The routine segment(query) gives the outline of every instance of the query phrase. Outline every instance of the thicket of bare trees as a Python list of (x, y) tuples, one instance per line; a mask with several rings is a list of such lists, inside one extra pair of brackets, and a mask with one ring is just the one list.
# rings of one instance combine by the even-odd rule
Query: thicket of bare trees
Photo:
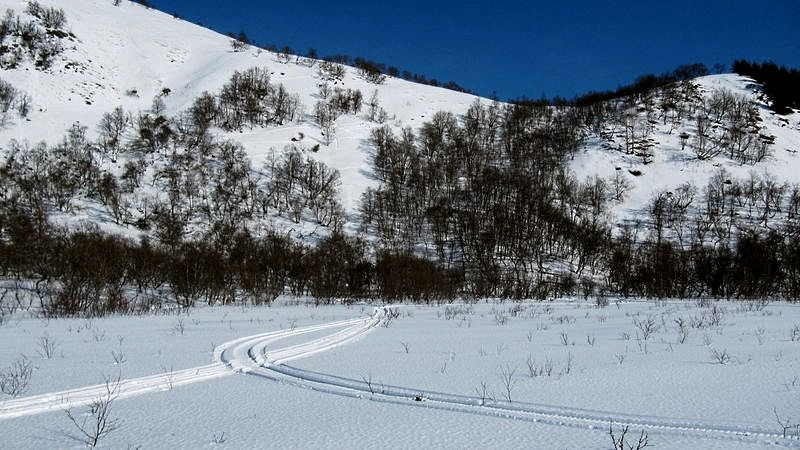
[[(623, 173), (609, 179), (577, 180), (566, 167), (586, 137), (595, 134), (648, 163), (655, 150), (650, 143), (654, 122), (685, 134), (685, 152), (701, 159), (715, 155), (752, 165), (769, 153), (769, 143), (761, 131), (757, 112), (746, 98), (722, 90), (703, 98), (693, 83), (681, 80), (634, 90), (623, 97), (585, 106), (531, 102), (507, 105), (474, 103), (462, 118), (446, 112), (437, 113), (417, 131), (379, 126), (371, 134), (373, 174), (379, 184), (365, 192), (360, 205), (361, 231), (355, 236), (344, 233), (345, 214), (337, 198), (341, 175), (310, 156), (300, 140), (269, 156), (263, 166), (254, 169), (241, 144), (216, 136), (215, 127), (231, 130), (290, 121), (300, 105), (280, 86), (273, 86), (265, 69), (236, 72), (219, 94), (203, 93), (186, 112), (167, 118), (162, 100), (156, 97), (150, 109), (134, 115), (119, 108), (104, 115), (97, 127), (98, 139), (90, 140), (86, 128), (75, 124), (56, 145), (10, 142), (0, 168), (0, 273), (9, 279), (30, 281), (44, 314), (56, 316), (145, 311), (157, 306), (166, 297), (179, 304), (248, 302), (269, 303), (283, 291), (327, 300), (378, 297), (390, 301), (439, 301), (462, 297), (542, 298), (563, 294), (615, 292), (624, 295), (800, 298), (800, 187), (779, 183), (769, 174), (754, 171), (749, 178), (737, 180), (721, 169), (705, 187), (686, 184), (655, 195), (638, 222), (626, 223), (616, 234), (608, 216), (613, 202), (622, 201), (630, 185)], [(110, 221), (139, 228), (148, 237), (137, 241), (109, 235), (89, 226), (67, 230), (49, 220), (53, 214), (69, 214), (88, 203), (101, 206)], [(317, 107), (332, 115), (358, 113), (363, 106), (362, 93), (321, 85)], [(314, 223), (326, 232), (313, 246), (262, 226), (275, 215), (295, 223)], [(376, 93), (367, 104), (369, 115), (380, 116)]]
[(18, 15), (14, 10), (8, 9), (0, 21), (0, 67), (11, 69), (18, 67), (26, 61), (31, 61), (36, 69), (42, 70), (49, 69), (57, 56), (63, 52), (62, 39), (74, 39), (74, 35), (65, 29), (67, 20), (63, 9), (52, 7), (44, 7), (35, 1), (29, 1), (25, 12), (33, 19), (27, 19), (23, 16)]

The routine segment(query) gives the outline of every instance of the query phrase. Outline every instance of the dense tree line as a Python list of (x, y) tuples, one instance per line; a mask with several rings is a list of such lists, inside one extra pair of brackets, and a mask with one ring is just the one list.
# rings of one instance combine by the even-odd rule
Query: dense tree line
[[(0, 221), (0, 271), (4, 277), (24, 285), (26, 280), (32, 280), (31, 295), (35, 297), (44, 314), (50, 316), (93, 316), (111, 313), (136, 313), (164, 307), (170, 298), (178, 305), (247, 303), (268, 304), (281, 294), (310, 295), (322, 302), (338, 299), (353, 300), (378, 296), (390, 300), (443, 301), (459, 295), (458, 276), (439, 269), (432, 263), (408, 254), (381, 253), (373, 263), (367, 256), (365, 242), (339, 233), (333, 233), (312, 247), (274, 233), (256, 237), (243, 229), (224, 241), (185, 240), (174, 246), (168, 246), (142, 238), (139, 242), (103, 233), (92, 227), (70, 231), (56, 227), (19, 209), (3, 206)], [(416, 282), (408, 283), (406, 276), (413, 276)]]
[(381, 248), (396, 252), (417, 252), (435, 260), (445, 269), (457, 269), (464, 280), (466, 293), (479, 296), (533, 297), (546, 294), (550, 290), (542, 280), (554, 272), (555, 261), (566, 259), (574, 261), (580, 274), (591, 265), (609, 231), (606, 224), (598, 218), (605, 209), (604, 200), (592, 196), (593, 183), (578, 183), (565, 171), (564, 160), (577, 149), (580, 139), (576, 116), (568, 109), (556, 110), (528, 105), (486, 106), (475, 102), (460, 123), (451, 113), (438, 113), (415, 134), (408, 128), (396, 137), (388, 127), (377, 128), (373, 133), (375, 175), (382, 183), (379, 188), (365, 192), (362, 204), (362, 219), (367, 232), (375, 235)]
[[(88, 138), (88, 129), (76, 123), (56, 145), (10, 142), (0, 168), (0, 270), (7, 279), (30, 284), (46, 315), (94, 315), (117, 311), (142, 311), (158, 306), (165, 296), (180, 305), (244, 302), (268, 303), (281, 293), (312, 296), (320, 301), (380, 298), (390, 301), (444, 301), (460, 297), (543, 298), (559, 295), (707, 296), (737, 298), (780, 296), (796, 300), (800, 294), (800, 186), (778, 183), (770, 174), (754, 172), (746, 179), (734, 179), (722, 169), (703, 187), (686, 184), (655, 194), (639, 220), (617, 226), (609, 215), (615, 202), (623, 200), (630, 185), (622, 172), (611, 178), (575, 179), (567, 164), (587, 139), (602, 138), (607, 145), (648, 162), (656, 150), (650, 137), (657, 126), (680, 135), (682, 150), (700, 160), (723, 155), (743, 164), (755, 164), (769, 154), (770, 137), (764, 135), (756, 106), (746, 97), (724, 90), (702, 93), (696, 84), (673, 75), (672, 82), (629, 91), (621, 97), (583, 106), (529, 102), (507, 104), (475, 102), (462, 117), (440, 111), (416, 131), (380, 125), (371, 132), (372, 174), (379, 184), (364, 193), (360, 208), (360, 229), (356, 235), (344, 233), (345, 213), (338, 200), (340, 175), (312, 157), (313, 149), (304, 148), (302, 135), (284, 149), (273, 151), (261, 167), (253, 167), (241, 144), (216, 136), (215, 129), (232, 130), (291, 121), (291, 96), (270, 81), (264, 68), (237, 72), (218, 94), (203, 93), (187, 111), (168, 118), (161, 97), (155, 98), (149, 110), (133, 114), (118, 108), (105, 114), (97, 126), (97, 139)], [(364, 106), (378, 123), (377, 93), (365, 102), (360, 91), (322, 85), (314, 115), (320, 126), (342, 114), (357, 114)], [(89, 226), (65, 228), (53, 224), (87, 205), (99, 205), (107, 221), (140, 230), (142, 239), (121, 238)], [(314, 224), (324, 230), (313, 244), (264, 224), (277, 216), (293, 224)], [(323, 70), (334, 79), (338, 70), (333, 62)]]
[(733, 72), (751, 77), (763, 86), (763, 90), (772, 102), (771, 107), (774, 111), (780, 114), (786, 114), (791, 113), (792, 109), (800, 109), (800, 72), (796, 69), (789, 69), (784, 66), (779, 66), (772, 62), (757, 63), (744, 60), (736, 60), (733, 64)]

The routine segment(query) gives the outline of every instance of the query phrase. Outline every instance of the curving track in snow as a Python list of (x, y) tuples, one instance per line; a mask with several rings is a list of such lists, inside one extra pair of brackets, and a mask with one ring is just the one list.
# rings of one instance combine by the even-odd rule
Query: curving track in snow
[(751, 425), (707, 423), (698, 420), (636, 415), (614, 412), (522, 402), (509, 402), (387, 385), (376, 382), (368, 382), (305, 370), (283, 364), (263, 366), (249, 373), (272, 380), (330, 394), (373, 401), (451, 411), (577, 428), (607, 431), (612, 423), (614, 427), (628, 426), (636, 430), (645, 430), (650, 434), (691, 436), (709, 439), (756, 443), (762, 445), (800, 448), (800, 440), (785, 438), (773, 428)]
[[(221, 345), (214, 350), (215, 363), (203, 366), (157, 374), (149, 376), (122, 380), (79, 388), (14, 399), (0, 402), (0, 420), (26, 416), (61, 410), (90, 404), (94, 401), (107, 395), (112, 386), (115, 398), (125, 398), (153, 392), (166, 391), (179, 386), (221, 378), (239, 372), (246, 372), (255, 366), (248, 362), (247, 354), (254, 348), (262, 351), (269, 345), (277, 341), (291, 337), (328, 330), (344, 329), (306, 343), (290, 346), (279, 350), (283, 362), (314, 354), (346, 343), (358, 337), (380, 322), (380, 318), (377, 309), (375, 314), (367, 318), (359, 318), (260, 334), (238, 339)], [(268, 361), (258, 360), (262, 364)]]
[(380, 402), (460, 412), (584, 429), (607, 430), (610, 424), (616, 426), (629, 426), (633, 429), (644, 430), (651, 434), (691, 436), (709, 439), (734, 441), (784, 447), (800, 447), (800, 440), (786, 438), (774, 428), (755, 425), (710, 423), (689, 419), (635, 415), (615, 412), (522, 402), (509, 402), (387, 385), (365, 380), (356, 380), (297, 368), (284, 364), (300, 356), (304, 356), (332, 348), (339, 339), (349, 341), (375, 326), (380, 320), (377, 313), (370, 320), (370, 325), (355, 325), (336, 333), (311, 342), (269, 352), (261, 342), (254, 345), (244, 342), (236, 354), (235, 361), (228, 362), (231, 366), (246, 367), (248, 374), (325, 393)]
[[(215, 364), (120, 381), (117, 390), (117, 397), (122, 398), (171, 389), (178, 386), (214, 379), (237, 373), (244, 373), (295, 386), (335, 395), (393, 404), (420, 407), (584, 429), (608, 430), (609, 424), (645, 430), (650, 434), (691, 436), (708, 439), (748, 442), (765, 446), (800, 447), (800, 441), (785, 438), (773, 428), (754, 425), (707, 423), (696, 420), (635, 415), (614, 412), (522, 402), (507, 402), (382, 384), (365, 380), (358, 380), (305, 370), (287, 365), (291, 361), (325, 351), (356, 340), (375, 328), (385, 318), (389, 307), (377, 308), (371, 316), (255, 335), (234, 340), (217, 347), (214, 352)], [(0, 402), (0, 420), (65, 409), (88, 404), (107, 393), (107, 385), (98, 385)], [(272, 350), (272, 344), (285, 338), (326, 331), (334, 331), (306, 342)]]

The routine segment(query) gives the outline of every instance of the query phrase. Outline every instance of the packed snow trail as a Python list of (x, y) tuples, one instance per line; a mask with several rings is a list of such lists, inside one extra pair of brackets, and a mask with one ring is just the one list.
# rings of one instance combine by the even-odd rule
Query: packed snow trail
[[(711, 423), (690, 419), (638, 415), (598, 410), (520, 402), (510, 402), (387, 385), (377, 381), (352, 379), (296, 368), (285, 364), (293, 359), (294, 354), (307, 355), (302, 348), (330, 348), (315, 342), (299, 345), (296, 352), (292, 347), (268, 352), (263, 347), (253, 346), (246, 352), (249, 360), (237, 362), (248, 365), (247, 373), (276, 381), (325, 393), (380, 402), (437, 409), (585, 429), (607, 430), (611, 424), (615, 427), (626, 426), (653, 434), (690, 436), (718, 440), (724, 440), (790, 447), (800, 447), (800, 440), (786, 438), (774, 428), (756, 425)], [(347, 329), (339, 332), (345, 335), (358, 334), (365, 332)], [(320, 342), (333, 338), (332, 335), (321, 338)]]
[(263, 350), (267, 345), (286, 338), (337, 328), (345, 329), (307, 343), (287, 347), (281, 351), (291, 360), (317, 353), (345, 343), (359, 336), (377, 324), (380, 320), (376, 314), (369, 318), (359, 318), (266, 333), (238, 339), (221, 345), (214, 350), (214, 359), (219, 362), (203, 366), (157, 374), (133, 379), (113, 380), (108, 383), (14, 399), (0, 402), (0, 420), (38, 414), (87, 405), (107, 395), (111, 389), (115, 398), (125, 398), (160, 391), (166, 391), (179, 386), (201, 382), (231, 375), (238, 371), (246, 371), (246, 367), (237, 363), (247, 358), (240, 352), (245, 352), (252, 347), (257, 347)]

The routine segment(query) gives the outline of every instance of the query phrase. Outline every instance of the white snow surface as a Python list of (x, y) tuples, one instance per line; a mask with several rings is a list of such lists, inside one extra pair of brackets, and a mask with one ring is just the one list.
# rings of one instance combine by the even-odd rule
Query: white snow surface
[[(632, 423), (631, 432), (645, 429), (655, 448), (755, 448), (800, 446), (800, 440), (782, 438), (772, 408), (786, 417), (796, 415), (800, 390), (800, 342), (792, 340), (792, 328), (800, 323), (800, 307), (778, 302), (758, 309), (751, 303), (713, 302), (702, 307), (691, 301), (614, 303), (602, 309), (581, 300), (525, 304), (484, 302), (473, 305), (403, 306), (396, 309), (400, 316), (388, 322), (368, 305), (346, 307), (279, 304), (273, 307), (203, 307), (182, 314), (40, 321), (19, 316), (0, 327), (0, 368), (6, 368), (23, 353), (36, 365), (29, 389), (19, 398), (0, 397), (0, 431), (8, 448), (82, 447), (60, 406), (20, 417), (2, 414), (13, 404), (32, 404), (45, 393), (56, 400), (70, 397), (58, 391), (102, 384), (105, 375), (116, 376), (160, 380), (135, 396), (121, 395), (112, 408), (122, 427), (100, 442), (104, 447), (183, 448), (207, 447), (223, 431), (231, 448), (354, 448), (395, 447), (610, 448), (609, 423)], [(58, 344), (53, 360), (38, 354), (40, 337), (46, 335)], [(553, 360), (553, 374), (531, 377), (527, 363), (528, 356), (540, 367)], [(652, 318), (657, 329), (645, 342), (634, 322)], [(506, 402), (502, 371), (512, 371), (512, 402)], [(681, 317), (690, 325), (687, 339), (680, 344), (675, 321)], [(716, 363), (711, 349), (728, 351), (731, 358), (724, 364)], [(124, 352), (127, 361), (115, 365), (111, 351)], [(480, 406), (480, 383), (488, 385), (484, 406)], [(401, 386), (411, 397), (391, 396)], [(170, 372), (175, 382), (171, 389), (167, 384)], [(77, 401), (72, 411), (86, 409)]]

